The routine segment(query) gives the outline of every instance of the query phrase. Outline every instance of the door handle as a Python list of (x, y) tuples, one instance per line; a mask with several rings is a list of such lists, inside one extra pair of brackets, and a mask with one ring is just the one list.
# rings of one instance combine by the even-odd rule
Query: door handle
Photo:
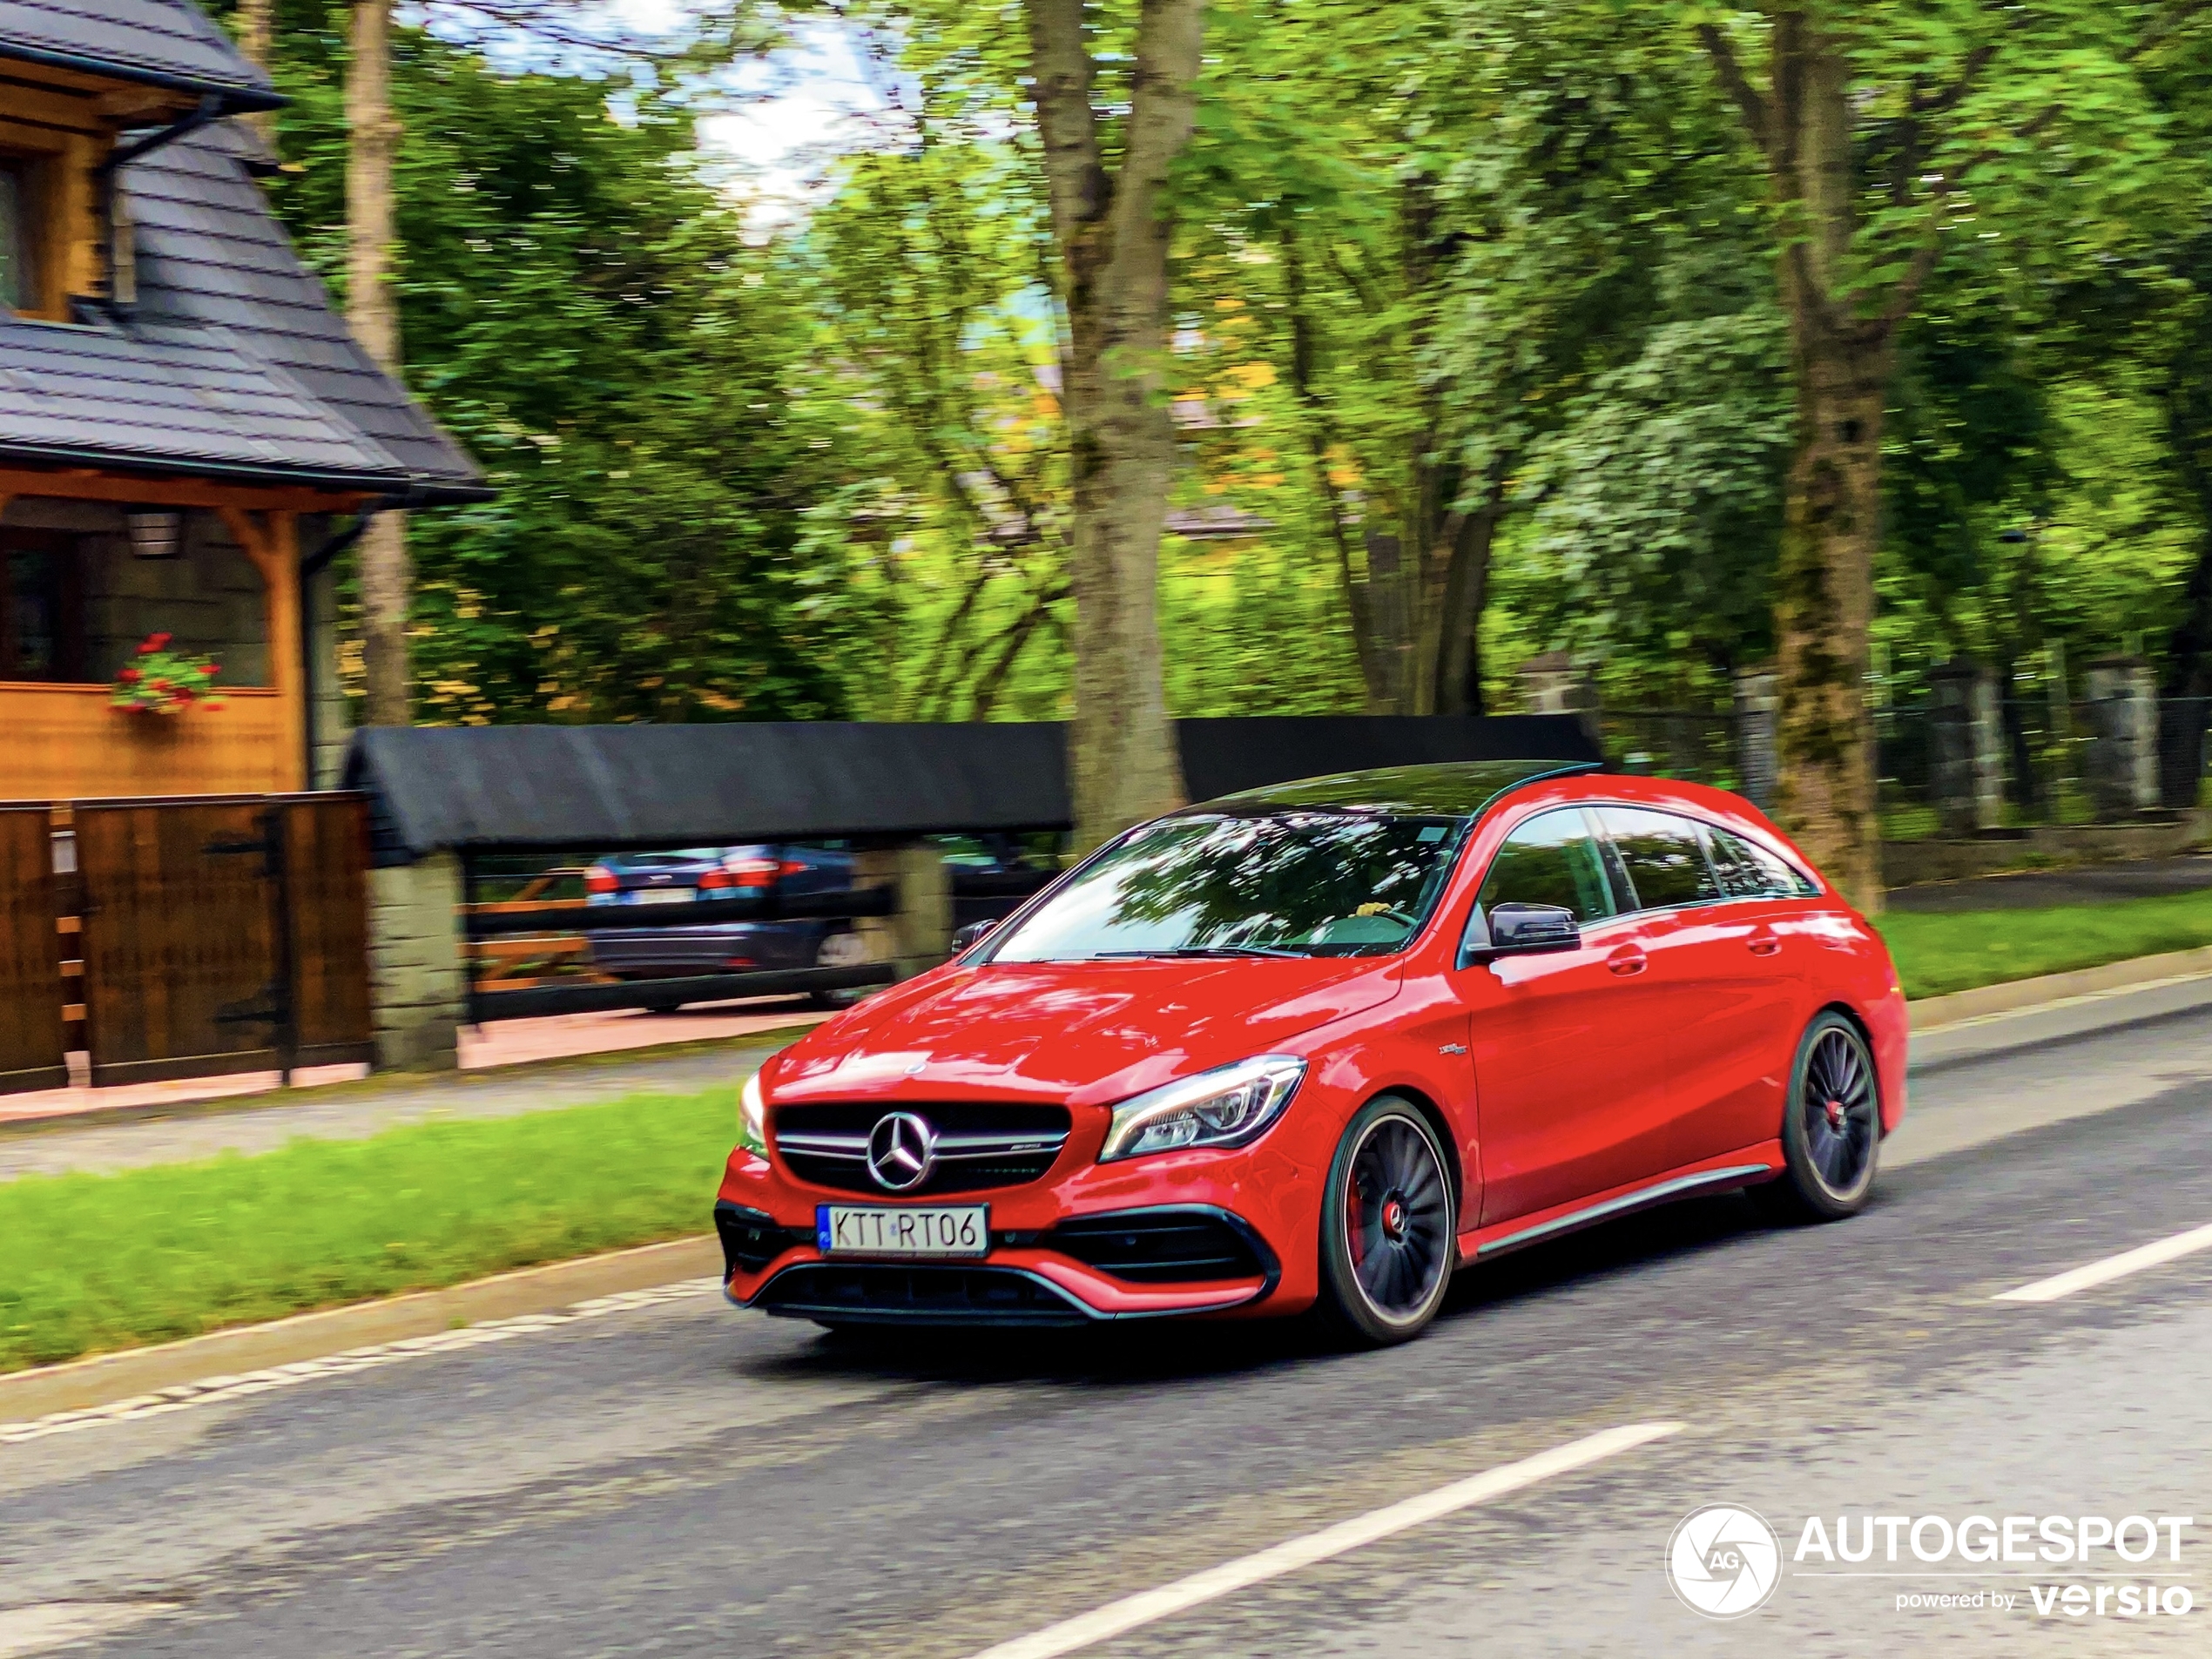
[(1771, 929), (1762, 927), (1749, 936), (1746, 942), (1752, 954), (1763, 956), (1771, 956), (1781, 949), (1781, 940)]
[(1607, 968), (1615, 974), (1624, 977), (1640, 973), (1647, 967), (1648, 956), (1641, 948), (1633, 944), (1623, 944), (1610, 953), (1606, 960)]

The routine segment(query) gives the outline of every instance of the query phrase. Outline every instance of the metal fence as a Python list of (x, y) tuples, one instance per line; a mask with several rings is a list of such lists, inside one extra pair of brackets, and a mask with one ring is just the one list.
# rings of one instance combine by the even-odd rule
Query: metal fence
[[(2027, 697), (2002, 699), (1994, 707), (1999, 730), (1994, 745), (1978, 745), (1972, 708), (1923, 696), (1892, 702), (1873, 711), (1879, 799), (1886, 839), (1919, 840), (1941, 833), (1941, 801), (1982, 792), (1993, 798), (1989, 813), (2004, 827), (2082, 824), (2123, 814), (2099, 767), (2109, 765), (2109, 737), (2129, 700)], [(1608, 763), (1623, 772), (1694, 780), (1762, 798), (1769, 792), (1756, 775), (1757, 744), (1747, 717), (1728, 711), (1604, 709), (1591, 716)], [(2155, 705), (2156, 800), (2169, 810), (2202, 804), (2212, 748), (2212, 698), (2157, 699)]]

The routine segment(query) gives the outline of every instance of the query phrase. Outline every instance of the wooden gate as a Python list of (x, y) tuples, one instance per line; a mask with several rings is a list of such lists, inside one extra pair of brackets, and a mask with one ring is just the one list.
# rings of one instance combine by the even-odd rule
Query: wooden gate
[(0, 1094), (60, 1087), (67, 1083), (64, 1019), (65, 1001), (57, 926), (60, 911), (52, 867), (51, 810), (44, 806), (0, 807)]
[(366, 903), (367, 831), (364, 803), (346, 794), (111, 801), (78, 805), (74, 819), (83, 899), (84, 1001), (94, 1086), (368, 1060), (371, 1056)]

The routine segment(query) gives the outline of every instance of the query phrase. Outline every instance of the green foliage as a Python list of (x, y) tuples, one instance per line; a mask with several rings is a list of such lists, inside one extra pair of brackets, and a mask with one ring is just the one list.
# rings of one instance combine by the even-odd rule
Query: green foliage
[[(502, 487), (496, 503), (414, 518), (423, 707), (435, 719), (1060, 717), (1069, 706), (1068, 465), (1022, 4), (929, 2), (844, 10), (892, 105), (804, 220), (765, 235), (700, 166), (693, 98), (667, 71), (565, 46), (556, 10), (537, 16), (549, 46), (520, 54), (467, 8), (429, 14), (449, 38), (400, 34), (401, 308), (411, 381)], [(1490, 705), (1512, 707), (1517, 663), (1564, 647), (1622, 704), (1722, 704), (1730, 672), (1770, 653), (1772, 581), (1795, 412), (1776, 253), (1791, 238), (1694, 26), (1716, 22), (1757, 76), (1769, 10), (1622, 0), (1283, 2), (1212, 8), (1197, 135), (1177, 172), (1175, 398), (1184, 443), (1160, 593), (1170, 702), (1178, 713), (1336, 711), (1375, 704), (1378, 663), (1424, 648), (1389, 580), (1486, 501), (1500, 513), (1480, 659)], [(2212, 20), (2185, 3), (1941, 1), (1821, 7), (1850, 56), (1858, 221), (1841, 292), (1864, 315), (1930, 248), (1940, 254), (1898, 342), (1887, 439), (1877, 636), (1899, 687), (1961, 652), (2033, 673), (2054, 643), (2076, 664), (2137, 640), (2155, 654), (2190, 614), (2186, 583), (2212, 545), (2212, 239), (2206, 238)], [(319, 268), (342, 276), (344, 7), (288, 0), (280, 10), (280, 209)], [(1095, 14), (1109, 48), (1096, 98), (1110, 114), (1128, 91), (1113, 42), (1136, 9), (1119, 0)], [(726, 56), (747, 34), (736, 8), (698, 51)]]
[(608, 1103), (515, 1117), (416, 1124), (358, 1141), (297, 1141), (277, 1152), (95, 1175), (28, 1177), (0, 1185), (0, 1235), (9, 1241), (7, 1276), (0, 1285), (0, 1372), (399, 1292), (441, 1287), (499, 1271), (705, 1231), (735, 1122), (734, 1092), (723, 1088), (685, 1097), (641, 1096)]
[[(480, 56), (418, 32), (399, 34), (394, 95), (405, 132), (396, 166), (401, 325), (410, 382), (502, 492), (490, 505), (415, 517), (416, 664), (425, 718), (451, 721), (810, 717), (844, 713), (846, 696), (830, 661), (842, 622), (841, 570), (807, 536), (808, 515), (836, 485), (837, 427), (789, 390), (816, 342), (806, 283), (786, 247), (749, 244), (737, 209), (700, 175), (688, 109), (647, 89), (611, 102), (609, 83), (575, 76), (496, 72)], [(342, 270), (344, 158), (341, 59), (334, 37), (288, 35), (279, 82), (295, 100), (280, 129), (287, 165), (273, 194), (304, 249), (334, 282)]]

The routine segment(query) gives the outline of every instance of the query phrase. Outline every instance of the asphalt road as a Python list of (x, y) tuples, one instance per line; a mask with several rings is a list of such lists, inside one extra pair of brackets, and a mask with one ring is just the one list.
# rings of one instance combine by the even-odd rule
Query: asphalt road
[[(1081, 1650), (1096, 1656), (1819, 1655), (2205, 1654), (2212, 1635), (2212, 1251), (2044, 1304), (1991, 1300), (2007, 1290), (2212, 1221), (2212, 1012), (1922, 1076), (1873, 1208), (1840, 1227), (1769, 1231), (1740, 1198), (1704, 1201), (1629, 1221), (1468, 1274), (1425, 1340), (1381, 1354), (1334, 1354), (1277, 1328), (1144, 1327), (1081, 1340), (863, 1344), (727, 1310), (706, 1293), (283, 1390), (0, 1447), (0, 1656), (59, 1649), (120, 1656), (680, 1655), (965, 1657), (1129, 1596), (1620, 1425), (1680, 1423), (1665, 1437), (1156, 1620)], [(1788, 1561), (1770, 1602), (1733, 1623), (1703, 1620), (1676, 1600), (1662, 1567), (1677, 1523), (1716, 1501), (1762, 1513), (1792, 1551), (1808, 1517), (2020, 1515), (2193, 1516), (2179, 1560), (2068, 1568), (1932, 1566)], [(2188, 1590), (2195, 1610), (2149, 1619), (2036, 1613), (2030, 1588), (2074, 1583)], [(1900, 1609), (1900, 1595), (1979, 1593), (1983, 1607)]]

